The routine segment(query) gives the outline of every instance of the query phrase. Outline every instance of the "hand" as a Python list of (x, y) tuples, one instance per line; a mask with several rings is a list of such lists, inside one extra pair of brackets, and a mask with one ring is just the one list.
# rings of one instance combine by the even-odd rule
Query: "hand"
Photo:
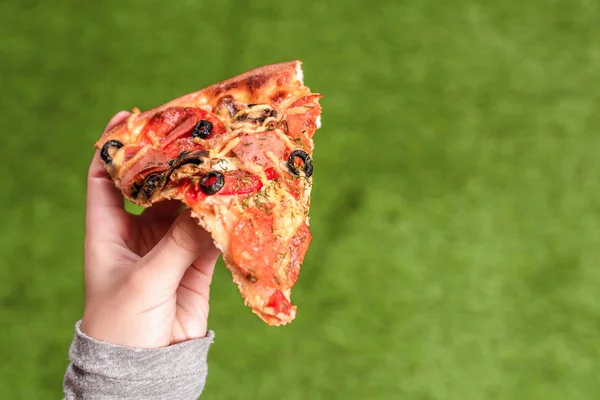
[[(159, 203), (145, 210), (140, 216), (128, 213), (124, 208), (124, 200), (107, 173), (97, 151), (92, 161), (88, 175), (85, 246), (84, 253), (85, 308), (81, 329), (86, 335), (109, 343), (138, 348), (155, 348), (205, 336), (207, 332), (207, 321), (209, 309), (209, 289), (215, 264), (220, 253), (215, 247), (209, 234), (198, 225), (187, 210), (182, 212), (182, 202), (170, 201)], [(108, 130), (125, 120), (131, 114), (123, 111), (113, 117), (106, 128)]]

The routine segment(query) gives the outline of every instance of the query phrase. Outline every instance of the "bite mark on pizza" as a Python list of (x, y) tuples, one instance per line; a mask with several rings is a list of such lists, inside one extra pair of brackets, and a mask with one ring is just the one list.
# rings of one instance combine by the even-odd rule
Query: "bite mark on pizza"
[(128, 120), (104, 134), (96, 144), (108, 172), (125, 197), (136, 204), (146, 207), (167, 199), (177, 199), (186, 204), (201, 226), (210, 232), (216, 245), (222, 252), (225, 263), (240, 291), (246, 305), (268, 325), (284, 325), (295, 319), (297, 308), (291, 303), (291, 290), (298, 278), (300, 269), (311, 240), (309, 213), (313, 168), (312, 157), (314, 146), (312, 137), (321, 124), (320, 94), (313, 94), (305, 84), (300, 60), (264, 66), (173, 100), (143, 113), (136, 107)]

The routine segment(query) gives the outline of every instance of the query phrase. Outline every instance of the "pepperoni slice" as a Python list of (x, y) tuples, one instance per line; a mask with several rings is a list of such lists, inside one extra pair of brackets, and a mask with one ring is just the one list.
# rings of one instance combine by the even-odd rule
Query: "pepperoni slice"
[[(316, 119), (321, 113), (321, 107), (317, 102), (318, 99), (322, 97), (322, 95), (311, 95), (302, 98), (293, 103), (290, 108), (305, 106), (306, 107), (306, 111), (302, 113), (290, 114), (286, 117), (288, 129), (288, 133), (291, 137), (298, 138), (307, 137), (312, 138), (317, 128), (316, 123)], [(302, 147), (306, 150), (303, 142)]]
[(182, 120), (180, 124), (173, 129), (161, 142), (162, 149), (164, 148), (174, 141), (185, 135), (190, 138), (192, 137), (192, 131), (196, 123), (196, 118), (192, 115)]
[(244, 212), (239, 221), (230, 234), (230, 248), (232, 260), (248, 278), (260, 282), (261, 286), (276, 286), (274, 273), (272, 266), (277, 260), (279, 252), (279, 245), (272, 230), (273, 216), (257, 208), (248, 208)]
[[(262, 188), (263, 184), (259, 177), (244, 171), (237, 170), (224, 173), (225, 184), (218, 194), (222, 195), (245, 194), (256, 192)], [(267, 179), (271, 180), (277, 178), (277, 173), (271, 168), (266, 168), (265, 173)]]
[(171, 157), (163, 152), (150, 147), (148, 152), (135, 163), (131, 167), (128, 171), (125, 172), (121, 179), (121, 187), (125, 190), (130, 191), (134, 183), (136, 183), (152, 172), (163, 171), (169, 168), (169, 161), (171, 161)]
[(175, 158), (181, 153), (185, 151), (191, 152), (199, 150), (205, 150), (206, 148), (202, 146), (195, 142), (191, 136), (185, 137), (174, 141), (164, 148), (164, 152), (168, 154), (173, 158)]
[(301, 264), (303, 263), (306, 252), (312, 239), (311, 233), (308, 226), (303, 222), (299, 227), (296, 233), (287, 246), (290, 253), (290, 263), (287, 275), (290, 282), (290, 286), (293, 286), (297, 282)]
[(311, 138), (314, 134), (317, 128), (315, 121), (315, 118), (311, 117), (309, 113), (305, 113), (301, 114), (293, 114), (288, 116), (287, 119), (288, 135), (293, 138), (300, 139), (299, 143), (295, 143), (308, 152), (308, 142), (302, 139), (307, 137)]
[(170, 107), (155, 114), (145, 125), (141, 132), (142, 136), (147, 136), (149, 132), (153, 132), (154, 135), (158, 137), (164, 137), (185, 119), (189, 117), (190, 115), (187, 108), (183, 107)]
[(226, 128), (218, 117), (214, 114), (198, 108), (190, 107), (170, 107), (155, 114), (144, 127), (142, 131), (142, 137), (148, 136), (149, 132), (153, 132), (154, 136), (161, 138), (161, 145), (163, 148), (170, 145), (173, 142), (183, 137), (191, 137), (194, 125), (202, 119), (207, 120), (212, 124), (212, 135), (219, 135), (226, 132)]
[(317, 100), (323, 97), (323, 95), (317, 94), (311, 94), (313, 95), (306, 96), (299, 99), (294, 102), (289, 108), (300, 107), (298, 106), (309, 105), (318, 105)]
[(256, 164), (264, 166), (273, 162), (266, 156), (266, 152), (269, 151), (273, 153), (277, 159), (282, 159), (286, 148), (285, 144), (275, 133), (266, 131), (247, 135), (241, 138), (240, 142), (233, 150), (238, 159), (239, 159), (243, 162), (252, 162)]
[(135, 146), (129, 145), (124, 147), (124, 156), (123, 163), (125, 163), (132, 159), (143, 147), (144, 146)]
[(256, 176), (243, 171), (233, 171), (224, 173), (225, 183), (222, 189), (217, 193), (221, 195), (246, 194), (258, 191), (262, 186), (261, 180)]

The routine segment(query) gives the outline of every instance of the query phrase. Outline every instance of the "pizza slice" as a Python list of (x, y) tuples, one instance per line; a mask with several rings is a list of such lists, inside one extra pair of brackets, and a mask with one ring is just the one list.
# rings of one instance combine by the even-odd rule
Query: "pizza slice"
[(201, 226), (210, 232), (247, 305), (269, 325), (284, 325), (295, 319), (296, 307), (291, 304), (290, 296), (311, 239), (309, 227), (309, 211), (313, 169), (313, 136), (320, 123), (320, 94), (314, 94), (304, 85), (300, 60), (260, 67), (230, 79), (178, 98), (144, 113), (135, 108), (129, 119), (103, 135), (96, 144), (108, 172), (125, 197), (135, 204), (146, 207), (166, 199), (178, 199), (189, 207)]

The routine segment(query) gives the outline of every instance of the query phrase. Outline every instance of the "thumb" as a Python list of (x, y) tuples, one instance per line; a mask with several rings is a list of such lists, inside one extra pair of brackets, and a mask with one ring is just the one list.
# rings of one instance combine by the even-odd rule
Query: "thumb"
[(195, 261), (214, 243), (209, 233), (199, 226), (192, 216), (190, 210), (184, 210), (175, 220), (173, 224), (158, 244), (148, 253), (143, 258), (140, 264), (140, 268), (143, 275), (148, 279), (170, 286), (177, 287), (185, 272), (191, 265)]

